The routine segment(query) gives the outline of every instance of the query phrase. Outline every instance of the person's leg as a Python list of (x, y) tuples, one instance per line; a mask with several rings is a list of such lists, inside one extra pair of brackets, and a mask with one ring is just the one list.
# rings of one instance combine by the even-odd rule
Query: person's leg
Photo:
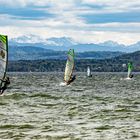
[(0, 90), (0, 94), (1, 94), (2, 88), (1, 86)]
[(6, 88), (4, 87), (2, 87), (1, 90), (0, 94), (3, 94)]

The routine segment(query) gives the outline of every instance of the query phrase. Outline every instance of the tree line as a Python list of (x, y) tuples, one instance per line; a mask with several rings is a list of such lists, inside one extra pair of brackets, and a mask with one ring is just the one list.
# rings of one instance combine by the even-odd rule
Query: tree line
[[(52, 71), (62, 72), (65, 70), (66, 60), (51, 59), (48, 59), (44, 60), (25, 60), (13, 61), (9, 61), (8, 66), (8, 71), (13, 72), (31, 72), (29, 71), (36, 72), (54, 72)], [(133, 61), (130, 59), (125, 59), (118, 57), (111, 59), (98, 60), (90, 59), (79, 59), (75, 60), (75, 71), (80, 72), (84, 72), (87, 70), (87, 66), (90, 66), (91, 70), (95, 72), (122, 72), (127, 71), (127, 67), (128, 66), (124, 67), (121, 65), (126, 64), (130, 61)], [(136, 61), (135, 60), (133, 64), (134, 66), (134, 71), (140, 71), (140, 66), (138, 62)]]

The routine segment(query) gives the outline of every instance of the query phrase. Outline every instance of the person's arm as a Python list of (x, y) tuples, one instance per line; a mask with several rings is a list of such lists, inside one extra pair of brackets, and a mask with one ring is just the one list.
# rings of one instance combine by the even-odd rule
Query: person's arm
[(3, 82), (5, 82), (5, 80), (1, 79), (0, 80)]

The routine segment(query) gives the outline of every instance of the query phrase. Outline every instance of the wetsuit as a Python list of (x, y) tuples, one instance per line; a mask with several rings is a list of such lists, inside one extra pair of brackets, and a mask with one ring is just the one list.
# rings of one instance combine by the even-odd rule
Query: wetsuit
[(10, 83), (10, 80), (8, 79), (4, 80), (0, 80), (2, 81), (2, 85), (3, 85), (0, 89), (0, 94), (4, 94), (3, 93), (7, 88)]
[(133, 74), (132, 73), (129, 77), (129, 78), (133, 78)]
[(76, 75), (75, 74), (67, 84), (68, 85), (76, 79)]

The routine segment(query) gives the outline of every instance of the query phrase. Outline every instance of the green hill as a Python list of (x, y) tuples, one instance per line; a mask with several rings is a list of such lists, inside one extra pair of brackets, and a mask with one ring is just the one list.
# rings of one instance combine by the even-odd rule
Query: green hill
[[(83, 72), (86, 71), (87, 66), (90, 66), (92, 71), (107, 72), (116, 72), (127, 71), (127, 67), (125, 68), (122, 67), (122, 64), (126, 64), (130, 61), (133, 62), (134, 67), (134, 71), (140, 71), (140, 51), (137, 51), (137, 52), (126, 54), (113, 58), (109, 59), (98, 60), (92, 59), (76, 59), (75, 64), (75, 71)], [(48, 59), (44, 60), (24, 60), (14, 61), (10, 61), (8, 67), (8, 71), (22, 71), (29, 72), (27, 71), (44, 72), (60, 71), (64, 71), (66, 60), (52, 59)]]

